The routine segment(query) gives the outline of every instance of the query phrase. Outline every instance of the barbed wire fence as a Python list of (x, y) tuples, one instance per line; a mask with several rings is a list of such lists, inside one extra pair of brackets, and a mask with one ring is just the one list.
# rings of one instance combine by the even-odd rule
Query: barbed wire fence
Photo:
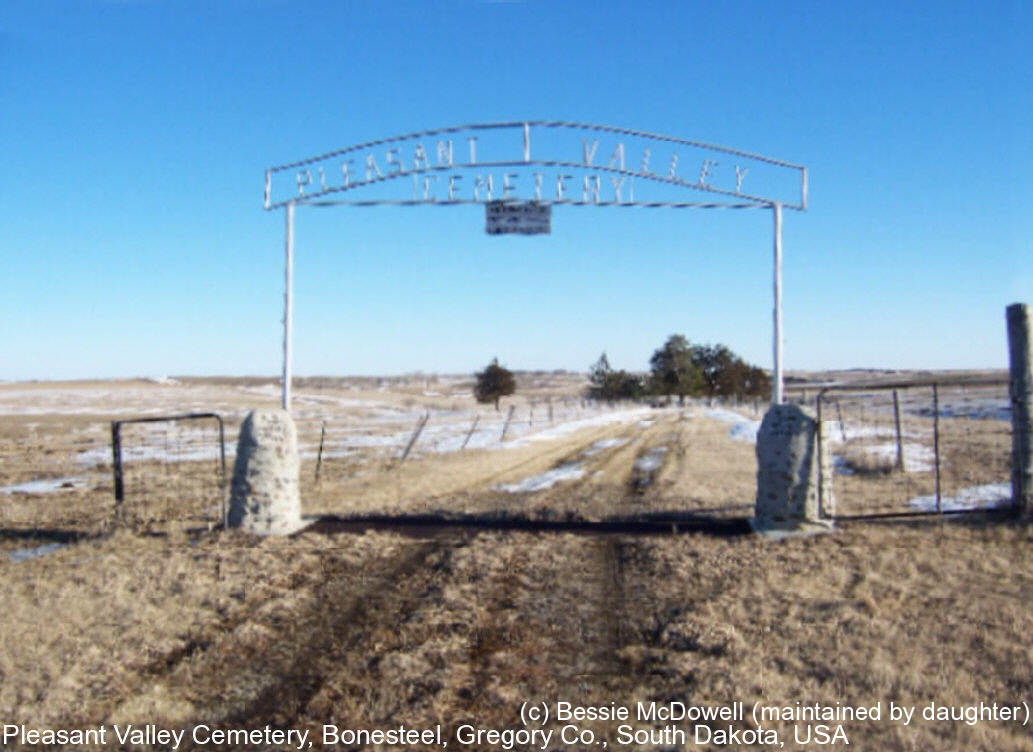
[(621, 402), (593, 402), (577, 397), (560, 397), (504, 406), (497, 411), (490, 407), (467, 409), (417, 408), (358, 421), (343, 415), (310, 416), (296, 420), (302, 464), (302, 483), (318, 493), (325, 487), (353, 477), (360, 473), (396, 469), (405, 461), (435, 455), (491, 448), (548, 430), (558, 425), (587, 419), (614, 411), (644, 405)]

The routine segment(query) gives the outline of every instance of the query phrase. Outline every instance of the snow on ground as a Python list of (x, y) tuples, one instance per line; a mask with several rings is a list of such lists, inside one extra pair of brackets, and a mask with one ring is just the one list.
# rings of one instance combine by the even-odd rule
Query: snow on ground
[(654, 413), (653, 408), (643, 407), (611, 412), (565, 422), (501, 445), (501, 448), (518, 447), (526, 446), (532, 442), (547, 441), (568, 436), (568, 435), (584, 428), (631, 422), (641, 419), (643, 415)]
[[(144, 445), (138, 446), (122, 446), (122, 463), (137, 462), (151, 460), (159, 460), (167, 464), (190, 461), (216, 460), (221, 456), (217, 444), (201, 447), (195, 447), (188, 450), (176, 450), (174, 443), (170, 449), (163, 446)], [(76, 460), (79, 464), (89, 466), (109, 466), (112, 462), (112, 450), (110, 446), (102, 446), (77, 453)], [(227, 442), (225, 448), (227, 461), (235, 455), (235, 444)]]
[[(946, 511), (974, 509), (984, 509), (1007, 508), (1012, 504), (1012, 491), (1010, 483), (1004, 482), (963, 488), (954, 495), (941, 497), (941, 508)], [(918, 510), (936, 512), (936, 495), (924, 495), (913, 498), (909, 502), (910, 506)]]
[[(946, 418), (987, 419), (1005, 421), (1011, 421), (1011, 406), (1006, 398), (987, 398), (981, 399), (964, 400), (954, 404), (940, 404), (940, 416)], [(931, 418), (933, 413), (931, 406), (914, 411), (920, 416)]]
[[(909, 473), (930, 472), (934, 469), (935, 455), (931, 448), (925, 445), (905, 442), (904, 447), (904, 459), (905, 471)], [(895, 463), (897, 450), (896, 442), (861, 447), (862, 450), (873, 455), (883, 461), (891, 464)], [(834, 470), (837, 474), (848, 475), (854, 474), (854, 470), (847, 462), (845, 458), (839, 455), (832, 456)]]
[[(829, 442), (840, 444), (858, 439), (896, 437), (896, 432), (893, 425), (864, 425), (847, 423), (841, 426), (840, 421), (830, 420), (822, 422), (829, 435)], [(925, 438), (928, 434), (905, 430), (901, 432), (904, 438)]]
[(732, 440), (756, 443), (757, 435), (760, 425), (760, 421), (748, 418), (731, 410), (720, 408), (706, 410), (705, 416), (710, 418), (732, 424), (727, 434)]
[(51, 543), (36, 547), (19, 549), (7, 552), (8, 559), (14, 563), (18, 563), (22, 562), (43, 556), (63, 548), (67, 544), (57, 543)]
[(621, 446), (627, 443), (629, 439), (616, 437), (616, 438), (607, 439), (596, 441), (588, 448), (582, 452), (582, 456), (587, 457), (593, 456), (605, 449)]
[(86, 490), (96, 479), (89, 476), (68, 477), (34, 480), (0, 488), (0, 494), (8, 495), (16, 493), (31, 494), (44, 494), (55, 493), (70, 490)]
[[(506, 418), (501, 414), (492, 414), (479, 421), (471, 435), (470, 431), (476, 412), (467, 410), (449, 411), (433, 411), (414, 447), (414, 456), (430, 453), (444, 454), (467, 449), (487, 449), (498, 450), (525, 447), (532, 442), (555, 440), (583, 428), (635, 421), (651, 408), (638, 408), (629, 410), (596, 413), (564, 421), (560, 414), (555, 417), (562, 422), (549, 425), (542, 420), (532, 422), (526, 418), (511, 421), (506, 432), (506, 441), (500, 441)], [(408, 443), (418, 420), (425, 416), (423, 412), (403, 413), (392, 411), (362, 420), (350, 419), (347, 425), (327, 425), (324, 457), (340, 456), (362, 449), (400, 449)], [(599, 443), (588, 456), (609, 447), (624, 443), (627, 439), (610, 439)], [(389, 433), (378, 433), (373, 426), (393, 427)], [(314, 451), (319, 443), (304, 444), (304, 449)]]
[(558, 467), (540, 474), (526, 478), (518, 483), (510, 484), (501, 484), (496, 488), (511, 493), (528, 493), (548, 489), (560, 481), (577, 479), (585, 475), (580, 463), (573, 462), (563, 464)]
[(652, 473), (660, 467), (663, 461), (663, 457), (670, 449), (666, 446), (660, 446), (652, 448), (647, 452), (638, 458), (633, 465), (634, 470), (645, 473)]

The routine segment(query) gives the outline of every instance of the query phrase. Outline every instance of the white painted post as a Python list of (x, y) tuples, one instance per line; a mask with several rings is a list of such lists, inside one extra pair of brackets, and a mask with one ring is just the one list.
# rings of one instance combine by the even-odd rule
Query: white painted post
[(285, 276), (284, 309), (283, 372), (282, 397), (282, 407), (289, 412), (291, 403), (291, 397), (292, 323), (293, 308), (292, 291), (293, 243), (293, 222), (294, 202), (288, 202), (285, 208), (286, 236), (285, 245)]
[(772, 203), (774, 230), (774, 272), (773, 349), (774, 365), (773, 374), (772, 404), (782, 404), (784, 395), (783, 360), (782, 314), (782, 205), (778, 203)]

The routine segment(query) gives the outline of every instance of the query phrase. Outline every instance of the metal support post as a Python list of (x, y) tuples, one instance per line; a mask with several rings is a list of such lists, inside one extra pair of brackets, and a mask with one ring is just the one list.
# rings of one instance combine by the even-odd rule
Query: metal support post
[(289, 411), (291, 406), (292, 330), (293, 305), (292, 286), (293, 256), (293, 224), (294, 202), (288, 202), (285, 208), (286, 235), (285, 246), (285, 272), (283, 360), (282, 408)]
[(1011, 405), (1012, 429), (1012, 458), (1011, 477), (1013, 502), (1020, 513), (1033, 516), (1033, 357), (1031, 357), (1033, 336), (1033, 314), (1029, 305), (1015, 303), (1006, 308), (1009, 349), (1009, 393)]
[(784, 395), (783, 357), (782, 316), (782, 205), (778, 202), (771, 205), (773, 212), (774, 247), (774, 267), (773, 272), (774, 282), (773, 339), (773, 352), (774, 364), (773, 375), (772, 404), (782, 404)]

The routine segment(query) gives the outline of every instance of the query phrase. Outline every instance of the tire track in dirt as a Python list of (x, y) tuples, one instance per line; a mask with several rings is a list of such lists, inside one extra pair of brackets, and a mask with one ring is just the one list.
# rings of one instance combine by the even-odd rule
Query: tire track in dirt
[(581, 477), (561, 482), (548, 489), (523, 495), (527, 504), (540, 511), (565, 511), (567, 515), (589, 519), (600, 519), (612, 515), (638, 511), (644, 506), (628, 492), (634, 463), (645, 447), (653, 445), (670, 432), (671, 416), (663, 416), (644, 427), (637, 426), (606, 438), (624, 438), (627, 442), (615, 447), (605, 448), (592, 455), (585, 455), (601, 438), (596, 437), (591, 441), (570, 447), (554, 462), (553, 467), (570, 462), (582, 463), (584, 473)]
[[(486, 536), (473, 545), (471, 566), (480, 568), (493, 551), (503, 551), (504, 561), (484, 583), (478, 583), (479, 600), (478, 619), (467, 646), (466, 659), (474, 687), (488, 687), (488, 691), (467, 697), (462, 709), (481, 722), (496, 711), (489, 690), (503, 677), (524, 690), (527, 699), (567, 699), (582, 702), (603, 701), (614, 681), (627, 680), (620, 654), (624, 641), (625, 588), (623, 580), (624, 540), (613, 536), (532, 535), (521, 533)], [(513, 708), (506, 708), (506, 716), (499, 715), (499, 722), (512, 723)]]
[[(404, 616), (420, 598), (420, 580), (412, 576), (419, 570), (436, 568), (429, 562), (434, 556), (451, 554), (449, 547), (440, 540), (413, 544), (397, 558), (379, 569), (369, 580), (371, 587), (362, 593), (350, 592), (348, 581), (331, 577), (320, 595), (316, 611), (308, 616), (300, 634), (294, 632), (291, 637), (303, 647), (282, 668), (276, 665), (278, 681), (265, 688), (241, 708), (219, 720), (231, 725), (258, 726), (274, 722), (287, 727), (304, 716), (308, 703), (319, 690), (332, 667), (355, 650), (370, 631), (379, 625), (393, 625), (404, 620)], [(342, 601), (348, 605), (336, 608), (331, 605)]]
[[(214, 726), (261, 726), (267, 723), (289, 725), (302, 715), (334, 663), (354, 650), (371, 630), (386, 625), (392, 628), (420, 596), (419, 587), (423, 580), (412, 575), (422, 570), (433, 571), (452, 551), (447, 541), (399, 542), (400, 550), (357, 571), (351, 563), (323, 557), (320, 581), (290, 602), (252, 614), (252, 618), (221, 634), (203, 649), (188, 652), (163, 675), (155, 678), (151, 686), (131, 696), (108, 716), (108, 722), (139, 719), (140, 707), (149, 708), (148, 720), (154, 720), (154, 712), (167, 712), (176, 723), (204, 722)], [(150, 698), (150, 703), (140, 706), (138, 694)]]

